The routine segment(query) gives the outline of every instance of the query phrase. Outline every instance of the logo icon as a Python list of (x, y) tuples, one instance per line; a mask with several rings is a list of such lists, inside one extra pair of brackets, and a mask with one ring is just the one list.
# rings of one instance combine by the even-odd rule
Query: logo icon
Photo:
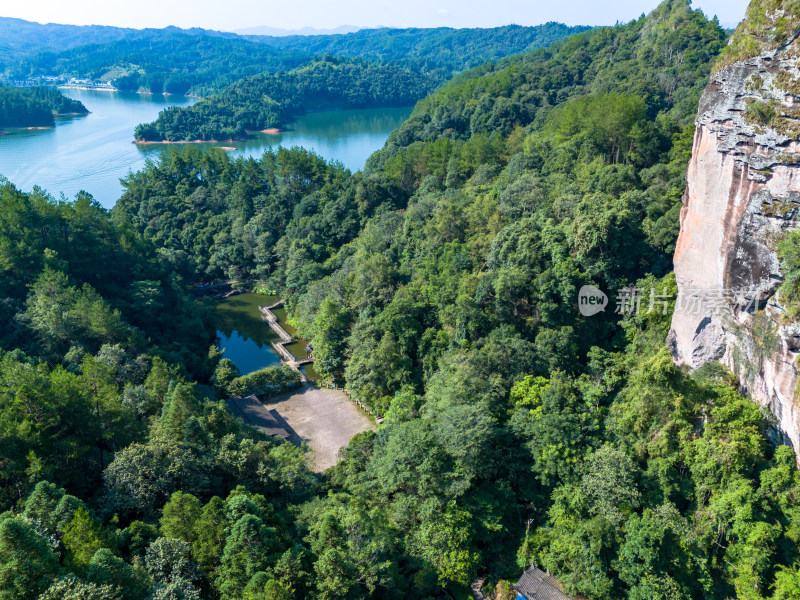
[(592, 316), (606, 309), (608, 301), (607, 295), (599, 289), (590, 285), (585, 285), (580, 288), (578, 295), (578, 300), (579, 310), (582, 315), (587, 317)]

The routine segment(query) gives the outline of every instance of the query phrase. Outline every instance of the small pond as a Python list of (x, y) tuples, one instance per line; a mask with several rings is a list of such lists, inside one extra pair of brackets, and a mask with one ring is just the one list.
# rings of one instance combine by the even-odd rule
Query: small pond
[[(217, 301), (217, 334), (220, 349), (224, 351), (224, 358), (230, 359), (239, 369), (242, 374), (247, 374), (260, 369), (281, 364), (280, 358), (271, 347), (270, 343), (277, 340), (277, 336), (262, 318), (258, 307), (272, 304), (278, 300), (276, 296), (252, 293), (245, 293)], [(305, 347), (308, 341), (300, 339), (285, 347), (298, 359), (307, 358)], [(290, 335), (295, 336), (297, 331), (287, 323), (287, 314), (285, 308), (278, 308), (273, 310), (280, 324)], [(302, 370), (310, 380), (319, 377), (311, 365), (305, 365)]]

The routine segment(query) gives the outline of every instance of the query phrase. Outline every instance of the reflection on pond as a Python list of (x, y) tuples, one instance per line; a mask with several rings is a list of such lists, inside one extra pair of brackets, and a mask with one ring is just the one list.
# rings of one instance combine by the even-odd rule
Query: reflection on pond
[[(275, 296), (252, 293), (245, 293), (217, 301), (217, 334), (220, 349), (224, 350), (224, 358), (231, 359), (243, 375), (267, 367), (281, 365), (280, 358), (271, 347), (270, 343), (277, 340), (277, 336), (262, 318), (258, 307), (272, 304), (279, 299)], [(285, 347), (297, 358), (302, 359), (308, 356), (305, 349), (308, 340), (299, 339)], [(294, 337), (298, 331), (287, 323), (287, 312), (283, 307), (272, 310), (281, 326)], [(303, 371), (310, 380), (319, 378), (312, 365), (304, 365)]]
[(224, 357), (235, 363), (243, 375), (262, 368), (281, 365), (280, 359), (271, 347), (270, 342), (278, 338), (261, 317), (257, 307), (276, 301), (274, 297), (261, 294), (241, 294), (221, 300), (217, 303), (217, 333), (220, 348), (224, 351)]

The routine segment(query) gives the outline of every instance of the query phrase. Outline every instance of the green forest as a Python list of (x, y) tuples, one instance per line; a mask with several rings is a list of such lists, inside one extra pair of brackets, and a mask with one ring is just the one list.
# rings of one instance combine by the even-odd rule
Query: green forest
[(52, 23), (45, 24), (21, 19), (0, 16), (0, 70), (25, 57), (48, 51), (54, 52), (61, 51), (81, 45), (107, 43), (130, 37), (151, 37), (156, 30), (141, 30), (93, 25), (85, 26), (56, 24)]
[[(207, 96), (244, 77), (261, 73), (277, 73), (295, 68), (317, 56), (326, 54), (394, 63), (425, 75), (433, 84), (440, 84), (456, 73), (492, 60), (542, 47), (588, 28), (548, 23), (532, 27), (509, 26), (484, 29), (371, 29), (348, 35), (292, 36), (283, 37), (251, 36), (245, 37), (203, 30), (180, 30), (172, 28), (134, 32), (118, 29), (119, 40), (99, 39), (95, 42), (59, 51), (53, 49), (9, 61), (5, 66), (5, 75), (11, 79), (24, 79), (45, 75), (86, 78), (114, 84), (120, 90)], [(92, 30), (86, 38), (108, 36), (112, 32)], [(15, 36), (10, 33), (5, 38), (12, 42)], [(0, 59), (3, 48), (0, 40)]]
[(301, 112), (330, 109), (391, 107), (411, 105), (431, 91), (432, 87), (429, 79), (408, 69), (391, 65), (380, 65), (359, 60), (324, 57), (284, 73), (257, 75), (240, 80), (220, 92), (189, 107), (172, 107), (161, 112), (155, 122), (137, 126), (134, 136), (136, 140), (155, 141), (243, 139), (250, 131), (257, 131), (282, 125)]
[(550, 22), (534, 27), (512, 25), (484, 29), (470, 28), (437, 28), (431, 29), (409, 28), (392, 28), (364, 29), (351, 34), (273, 37), (261, 36), (246, 36), (250, 39), (287, 51), (297, 51), (349, 57), (359, 57), (398, 63), (435, 76), (440, 82), (449, 79), (454, 73), (514, 54), (529, 52), (590, 28), (585, 26), (570, 27), (560, 23)]
[(22, 59), (6, 67), (6, 76), (11, 79), (24, 79), (44, 75), (87, 78), (100, 82), (109, 82), (122, 91), (203, 95), (217, 91), (239, 79), (264, 72), (276, 72), (293, 68), (311, 59), (311, 55), (301, 52), (287, 52), (241, 39), (190, 35), (165, 31), (153, 39), (125, 39), (115, 42), (82, 45), (62, 52), (46, 52)]
[[(271, 150), (258, 159), (232, 158), (219, 149), (174, 149), (124, 179), (125, 193), (109, 212), (84, 193), (69, 202), (0, 182), (0, 187), (0, 375), (0, 600), (440, 600), (469, 597), (469, 585), (481, 578), (489, 600), (515, 600), (510, 585), (532, 562), (558, 577), (567, 593), (593, 600), (797, 600), (800, 587), (800, 477), (793, 448), (774, 444), (774, 418), (738, 392), (732, 375), (715, 363), (691, 373), (674, 365), (665, 343), (673, 306), (658, 299), (676, 292), (672, 261), (699, 97), (729, 36), (686, 0), (664, 0), (654, 12), (629, 23), (585, 31), (550, 46), (467, 70), (420, 101), (409, 119), (356, 174), (301, 148)], [(308, 470), (301, 449), (265, 436), (231, 416), (222, 400), (229, 394), (297, 385), (286, 368), (238, 378), (216, 348), (212, 305), (191, 295), (194, 282), (224, 279), (251, 283), (281, 296), (301, 334), (313, 341), (315, 367), (327, 380), (345, 386), (383, 419), (378, 429), (353, 437), (336, 466), (319, 475)], [(269, 86), (294, 85), (282, 110), (296, 110), (308, 89), (357, 74), (350, 60), (326, 59), (313, 63), (309, 78), (261, 75), (205, 102), (228, 120), (235, 105), (253, 112), (215, 128), (261, 126), (280, 109), (232, 101)], [(574, 300), (585, 283), (614, 294), (633, 285), (648, 291), (649, 311), (581, 317)], [(366, 85), (333, 88), (359, 102), (389, 85), (389, 71), (375, 71)], [(415, 77), (411, 68), (397, 66), (392, 76)]]
[(14, 88), (0, 85), (0, 127), (50, 126), (54, 124), (54, 115), (81, 115), (89, 112), (81, 102), (66, 97), (54, 88), (43, 87), (25, 88)]

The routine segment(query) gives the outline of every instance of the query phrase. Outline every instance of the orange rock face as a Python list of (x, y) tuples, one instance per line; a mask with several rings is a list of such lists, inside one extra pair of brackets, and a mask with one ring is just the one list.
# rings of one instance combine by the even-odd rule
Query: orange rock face
[[(668, 342), (677, 363), (697, 368), (710, 361), (719, 360), (735, 373), (743, 390), (774, 414), (785, 439), (797, 448), (800, 444), (800, 399), (797, 395), (798, 375), (796, 360), (800, 346), (800, 326), (787, 318), (780, 300), (781, 271), (776, 245), (787, 231), (796, 227), (800, 200), (800, 129), (793, 124), (800, 99), (784, 88), (799, 89), (789, 84), (800, 79), (795, 41), (784, 47), (732, 65), (714, 74), (701, 99), (692, 155), (687, 176), (688, 185), (681, 214), (681, 229), (674, 258), (679, 297)], [(766, 107), (762, 114), (754, 109)]]

